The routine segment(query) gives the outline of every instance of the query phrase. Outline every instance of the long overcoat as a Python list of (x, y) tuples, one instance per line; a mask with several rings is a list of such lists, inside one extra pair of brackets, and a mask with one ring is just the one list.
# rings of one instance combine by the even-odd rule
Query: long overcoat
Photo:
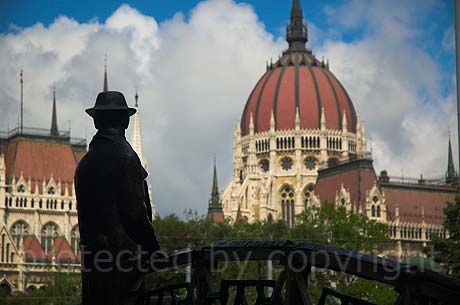
[(82, 285), (83, 305), (121, 305), (142, 304), (141, 298), (143, 293), (145, 272), (141, 262), (145, 262), (144, 258), (159, 250), (159, 244), (152, 223), (152, 215), (146, 180), (147, 173), (142, 166), (138, 156), (126, 140), (124, 134), (124, 130), (108, 129), (98, 131), (91, 142), (87, 153), (78, 164), (75, 176), (75, 188), (76, 192), (82, 262)]

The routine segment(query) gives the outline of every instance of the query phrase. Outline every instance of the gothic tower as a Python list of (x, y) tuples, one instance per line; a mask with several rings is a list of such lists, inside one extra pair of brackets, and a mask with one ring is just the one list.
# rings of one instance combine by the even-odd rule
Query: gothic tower
[(220, 195), (218, 186), (217, 171), (216, 166), (216, 162), (214, 159), (214, 165), (213, 180), (211, 193), (211, 197), (209, 201), (207, 219), (215, 223), (220, 223), (224, 221), (224, 216), (222, 207), (220, 199)]

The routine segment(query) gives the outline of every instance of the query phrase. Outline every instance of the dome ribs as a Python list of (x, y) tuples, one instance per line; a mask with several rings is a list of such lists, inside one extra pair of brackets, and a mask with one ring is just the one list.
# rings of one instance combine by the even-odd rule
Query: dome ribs
[(255, 115), (254, 120), (255, 132), (258, 132), (259, 130), (259, 126), (258, 122), (259, 116), (259, 109), (260, 103), (262, 96), (262, 94), (265, 90), (265, 88), (268, 82), (273, 74), (273, 70), (270, 71), (270, 72), (263, 83), (260, 91), (258, 94), (257, 102), (256, 107)]
[(339, 119), (340, 115), (338, 114), (336, 104), (334, 98), (334, 96), (328, 83), (325, 75), (321, 72), (322, 68), (317, 67), (313, 67), (312, 70), (317, 80), (318, 89), (321, 94), (321, 99), (322, 105), (325, 109), (326, 127), (327, 129), (338, 130), (340, 129), (339, 123)]
[(296, 109), (299, 109), (299, 87), (299, 63), (300, 65), (299, 58), (299, 54), (296, 54), (295, 61), (295, 105)]
[[(309, 52), (286, 51), (263, 75), (251, 93), (244, 109), (241, 121), (242, 136), (248, 135), (251, 113), (254, 120), (254, 131), (258, 133), (270, 131), (271, 126), (278, 130), (294, 130), (296, 126), (296, 111), (298, 110), (301, 129), (321, 129), (322, 108), (324, 111), (327, 129), (341, 131), (346, 118), (347, 124), (344, 128), (350, 132), (356, 133), (357, 116), (352, 101), (342, 85), (323, 61), (319, 61)], [(273, 124), (269, 123), (273, 114)]]
[(342, 111), (337, 94), (335, 89), (327, 73), (326, 73), (324, 68), (320, 69), (322, 73), (326, 78), (334, 96), (335, 101), (337, 109), (338, 123), (338, 129), (342, 129)]
[[(351, 124), (352, 132), (356, 133), (357, 118), (355, 109), (350, 97), (348, 93), (343, 86), (339, 80), (334, 76), (335, 77), (333, 77), (342, 90), (340, 91), (344, 92), (349, 107), (347, 108), (350, 110), (352, 119)], [(332, 74), (330, 71), (328, 72)]]
[(348, 131), (353, 132), (356, 127), (356, 119), (354, 115), (354, 111), (353, 106), (346, 92), (335, 77), (329, 70), (325, 70), (326, 75), (327, 74), (333, 85), (337, 94), (341, 107), (341, 118), (343, 115), (343, 111), (345, 110), (347, 122), (348, 122), (347, 127)]
[[(276, 90), (276, 85), (282, 69), (275, 68), (270, 78), (267, 82), (263, 91), (261, 91), (261, 97), (259, 105), (259, 109), (257, 117), (257, 124), (256, 129), (257, 127), (258, 132), (261, 132), (270, 130), (270, 120), (271, 114), (273, 110), (273, 103)], [(249, 123), (249, 118), (247, 120)]]
[(273, 105), (273, 107), (272, 107), (275, 117), (275, 129), (278, 130), (279, 121), (278, 118), (278, 102), (280, 89), (283, 77), (285, 72), (287, 68), (285, 65), (281, 70), (281, 72), (279, 78), (278, 78), (274, 96)]
[(295, 128), (296, 104), (296, 90), (295, 86), (296, 66), (287, 66), (282, 77), (280, 77), (279, 88), (277, 98), (276, 108), (274, 108), (274, 112), (276, 117), (276, 124), (277, 130), (289, 130)]
[(241, 121), (241, 126), (242, 134), (247, 134), (249, 131), (249, 119), (247, 114), (248, 110), (251, 106), (254, 95), (255, 92), (260, 88), (259, 84), (263, 81), (268, 74), (272, 72), (271, 70), (270, 72), (266, 72), (263, 77), (261, 77), (253, 89), (249, 97), (244, 109)]
[(317, 94), (314, 83), (313, 76), (305, 66), (301, 67), (303, 68), (299, 68), (299, 112), (301, 124), (301, 129), (316, 129), (320, 124), (320, 118), (317, 114), (321, 112), (320, 104), (317, 101)]
[(318, 107), (317, 115), (318, 113), (318, 124), (317, 128), (320, 129), (321, 127), (321, 110), (323, 106), (320, 93), (318, 87), (318, 85), (316, 77), (314, 73), (313, 74), (313, 69), (311, 65), (307, 65), (308, 68), (310, 73), (313, 80), (315, 90), (316, 94), (316, 98)]

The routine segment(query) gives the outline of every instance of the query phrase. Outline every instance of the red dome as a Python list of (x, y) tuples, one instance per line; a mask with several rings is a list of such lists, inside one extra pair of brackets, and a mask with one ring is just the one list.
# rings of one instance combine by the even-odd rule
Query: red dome
[(254, 88), (246, 104), (241, 121), (242, 136), (248, 135), (251, 113), (253, 117), (255, 132), (269, 131), (271, 114), (273, 111), (276, 130), (286, 130), (295, 128), (296, 107), (299, 111), (301, 129), (320, 129), (321, 109), (324, 108), (327, 129), (342, 130), (343, 113), (345, 112), (348, 131), (355, 133), (357, 119), (353, 104), (345, 89), (325, 64), (317, 60), (308, 50), (288, 50), (280, 60), (270, 66)]

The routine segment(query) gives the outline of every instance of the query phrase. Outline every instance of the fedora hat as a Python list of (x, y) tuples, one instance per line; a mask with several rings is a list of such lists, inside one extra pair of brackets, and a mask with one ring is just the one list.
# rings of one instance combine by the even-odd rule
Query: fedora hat
[(136, 113), (137, 109), (128, 107), (127, 103), (124, 96), (121, 92), (115, 91), (108, 91), (104, 92), (100, 92), (97, 97), (94, 107), (86, 109), (85, 112), (92, 117), (94, 117), (97, 111), (120, 110), (126, 110), (130, 117), (131, 116)]

